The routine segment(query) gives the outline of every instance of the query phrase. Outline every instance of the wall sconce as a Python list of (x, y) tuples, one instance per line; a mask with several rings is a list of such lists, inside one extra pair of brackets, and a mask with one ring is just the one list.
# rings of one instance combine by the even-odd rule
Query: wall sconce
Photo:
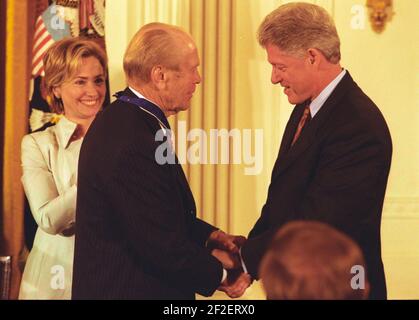
[(394, 14), (393, 9), (393, 5), (392, 0), (367, 0), (366, 6), (367, 6), (369, 13), (369, 17), (372, 28), (375, 32), (380, 33), (384, 30), (386, 23), (391, 20)]

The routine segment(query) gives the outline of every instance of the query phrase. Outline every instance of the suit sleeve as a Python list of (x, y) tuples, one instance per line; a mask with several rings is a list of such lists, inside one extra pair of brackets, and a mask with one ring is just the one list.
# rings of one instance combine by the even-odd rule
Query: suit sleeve
[(22, 182), (32, 213), (37, 224), (43, 231), (53, 235), (58, 234), (71, 227), (75, 220), (76, 197), (77, 189), (75, 185), (59, 195), (51, 170), (49, 169), (45, 159), (36, 141), (31, 135), (26, 135), (22, 141), (22, 169), (23, 171)]
[(300, 219), (315, 220), (327, 223), (345, 232), (357, 240), (362, 230), (362, 226), (373, 221), (379, 221), (380, 217), (373, 215), (373, 206), (377, 205), (379, 199), (383, 196), (381, 187), (387, 179), (389, 165), (391, 158), (391, 141), (378, 134), (373, 134), (370, 129), (368, 123), (359, 121), (340, 128), (331, 134), (324, 142), (319, 155), (319, 159), (311, 180), (298, 206), (280, 214), (288, 219), (280, 221), (279, 225), (267, 225), (263, 212), (260, 219), (251, 233), (252, 238), (245, 245), (242, 250), (243, 258), (251, 275), (257, 277), (259, 264), (267, 247), (278, 228), (290, 220)]
[(202, 246), (196, 242), (190, 229), (193, 228), (194, 232), (203, 232), (202, 239), (207, 238), (212, 228), (205, 223), (195, 221), (192, 226), (187, 220), (191, 218), (186, 216), (181, 205), (179, 192), (172, 168), (168, 165), (159, 165), (154, 158), (155, 150), (154, 141), (140, 145), (131, 145), (120, 154), (117, 166), (109, 185), (116, 186), (109, 190), (114, 200), (114, 205), (121, 215), (118, 220), (127, 237), (129, 247), (142, 263), (146, 265), (161, 278), (174, 279), (185, 287), (206, 296), (211, 295), (220, 284), (222, 276), (222, 265)]
[(191, 231), (191, 235), (194, 240), (199, 246), (203, 247), (205, 246), (208, 239), (212, 232), (217, 230), (219, 229), (198, 218), (193, 217), (192, 220), (192, 226), (190, 229)]

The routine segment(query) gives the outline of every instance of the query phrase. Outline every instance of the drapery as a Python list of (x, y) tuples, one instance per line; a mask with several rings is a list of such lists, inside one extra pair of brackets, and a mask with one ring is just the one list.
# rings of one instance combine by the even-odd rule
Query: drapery
[(23, 217), (24, 195), (22, 186), (20, 182), (21, 173), (20, 160), (20, 143), (23, 136), (27, 131), (27, 117), (30, 77), (29, 72), (30, 44), (28, 40), (33, 31), (32, 21), (36, 6), (36, 1), (23, 0), (19, 1), (6, 0), (1, 2), (2, 21), (1, 32), (2, 63), (3, 69), (0, 85), (2, 89), (1, 127), (2, 141), (1, 146), (2, 172), (1, 176), (2, 182), (1, 222), (0, 229), (0, 256), (12, 256), (12, 268), (9, 296), (10, 300), (18, 297), (24, 250), (23, 239)]

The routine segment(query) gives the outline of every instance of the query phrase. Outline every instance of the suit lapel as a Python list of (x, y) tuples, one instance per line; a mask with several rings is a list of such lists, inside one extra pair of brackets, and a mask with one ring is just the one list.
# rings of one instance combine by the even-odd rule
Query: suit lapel
[(295, 162), (296, 158), (298, 158), (313, 142), (315, 137), (316, 129), (317, 129), (313, 119), (306, 124), (300, 136), (293, 146), (279, 159), (277, 168), (272, 177), (273, 179), (282, 172)]
[(280, 146), (279, 157), (283, 157), (290, 149), (292, 140), (293, 140), (298, 125), (304, 111), (304, 104), (300, 104), (300, 105), (295, 106), (294, 110), (292, 114), (284, 132), (284, 136)]
[(272, 177), (276, 175), (281, 160), (289, 150), (291, 143), (297, 127), (300, 119), (304, 110), (304, 105), (300, 104), (295, 106), (288, 122), (285, 129), (279, 150), (277, 159), (273, 168)]
[(296, 159), (304, 153), (307, 149), (313, 143), (318, 131), (327, 121), (327, 120), (334, 109), (339, 107), (340, 101), (348, 90), (356, 85), (353, 81), (348, 71), (345, 75), (313, 119), (307, 123), (296, 143), (287, 151), (287, 146), (290, 146), (291, 142), (304, 108), (304, 105), (297, 105), (296, 108), (300, 108), (296, 112), (292, 114), (286, 128), (277, 161), (272, 174), (272, 180), (288, 168), (294, 164)]
[(176, 164), (172, 165), (176, 171), (176, 174), (178, 178), (178, 180), (181, 186), (187, 202), (187, 206), (189, 210), (194, 215), (196, 215), (196, 208), (194, 198), (188, 182), (183, 170), (182, 166), (179, 163), (177, 156), (176, 157)]

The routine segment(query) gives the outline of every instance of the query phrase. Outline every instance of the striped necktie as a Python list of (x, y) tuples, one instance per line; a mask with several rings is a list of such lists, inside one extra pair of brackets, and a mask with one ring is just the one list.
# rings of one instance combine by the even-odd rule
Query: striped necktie
[(294, 137), (292, 141), (291, 146), (293, 146), (300, 136), (304, 126), (311, 118), (310, 110), (309, 105), (310, 107), (310, 103), (309, 103), (307, 104), (306, 104), (305, 108), (298, 124)]

